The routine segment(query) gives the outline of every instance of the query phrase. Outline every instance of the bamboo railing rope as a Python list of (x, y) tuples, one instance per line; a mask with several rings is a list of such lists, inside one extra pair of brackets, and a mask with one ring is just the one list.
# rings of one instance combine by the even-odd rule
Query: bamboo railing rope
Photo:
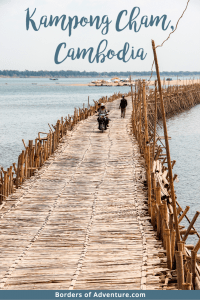
[[(148, 90), (145, 84), (146, 94), (146, 106), (143, 100), (141, 103), (141, 86), (144, 86), (144, 81), (138, 81), (135, 87), (133, 105), (132, 124), (133, 132), (135, 136), (146, 164), (146, 170), (147, 180), (146, 185), (148, 188), (148, 210), (153, 228), (157, 231), (157, 236), (163, 241), (163, 245), (166, 250), (167, 262), (168, 268), (172, 270), (176, 268), (179, 289), (199, 289), (200, 285), (200, 269), (197, 264), (197, 252), (200, 248), (200, 242), (199, 233), (194, 229), (194, 224), (199, 214), (198, 211), (191, 222), (187, 215), (189, 209), (189, 205), (184, 209), (181, 208), (174, 193), (174, 206), (172, 200), (171, 186), (177, 175), (171, 173), (171, 183), (170, 178), (169, 165), (165, 166), (167, 158), (166, 144), (169, 138), (165, 133), (165, 143), (162, 142), (163, 137), (159, 136), (156, 129), (163, 116), (161, 105), (162, 100), (161, 97), (163, 97), (164, 106), (167, 117), (171, 116), (173, 110), (173, 114), (178, 113), (195, 105), (200, 103), (200, 84), (195, 84), (186, 86), (179, 86), (179, 92), (174, 88), (161, 89), (161, 93), (158, 94), (155, 83), (155, 91)], [(199, 239), (195, 246), (186, 245), (187, 237), (194, 233)], [(145, 126), (148, 123), (148, 147), (146, 147)], [(189, 223), (189, 227), (185, 229), (182, 223), (185, 218)], [(170, 159), (171, 172), (176, 161), (172, 161), (168, 156), (168, 163)], [(145, 121), (145, 112), (147, 112), (147, 121)], [(149, 185), (149, 169), (151, 178)], [(193, 253), (190, 253), (189, 249), (192, 249)], [(179, 238), (177, 238), (177, 231), (179, 234)], [(145, 147), (149, 150), (145, 152)]]

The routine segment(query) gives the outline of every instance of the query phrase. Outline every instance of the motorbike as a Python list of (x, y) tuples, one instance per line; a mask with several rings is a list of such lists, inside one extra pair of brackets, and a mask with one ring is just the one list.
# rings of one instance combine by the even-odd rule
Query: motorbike
[(99, 114), (98, 118), (97, 118), (99, 125), (99, 130), (103, 131), (102, 132), (107, 129), (108, 119), (107, 115), (109, 114), (106, 113), (104, 114)]

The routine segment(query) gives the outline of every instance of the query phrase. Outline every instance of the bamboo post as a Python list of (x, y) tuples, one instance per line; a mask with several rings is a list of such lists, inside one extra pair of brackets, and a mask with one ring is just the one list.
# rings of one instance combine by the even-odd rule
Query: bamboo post
[(25, 159), (24, 161), (25, 153), (25, 152), (23, 149), (21, 156), (21, 166), (20, 170), (21, 168), (20, 173), (20, 184), (22, 184), (24, 177), (24, 163)]
[(147, 110), (146, 95), (146, 91), (145, 80), (143, 80), (143, 101), (144, 115), (145, 131), (145, 147), (146, 147), (149, 141), (147, 140), (149, 139), (148, 134), (148, 125)]
[(56, 140), (57, 144), (55, 145), (58, 145), (60, 138), (60, 120), (58, 120), (57, 123), (57, 142)]
[(136, 105), (136, 131), (137, 129), (136, 134), (137, 141), (139, 141), (139, 130), (140, 126), (139, 128), (140, 124), (139, 113), (140, 107), (139, 88), (140, 90), (139, 84), (138, 82), (137, 91), (137, 95), (136, 93), (137, 98)]
[(29, 140), (29, 164), (30, 172), (30, 176), (32, 176), (33, 172), (33, 168), (32, 170), (33, 166), (33, 158), (32, 160), (33, 152), (33, 140)]
[[(142, 110), (141, 95), (141, 86), (139, 86), (138, 96), (139, 98), (138, 97), (139, 103), (139, 113), (138, 111), (139, 116), (139, 120), (138, 135), (138, 140), (140, 147), (141, 153), (143, 153), (142, 149), (141, 148), (141, 144), (142, 128)], [(145, 159), (146, 161), (146, 156)]]
[(191, 274), (188, 270), (186, 278), (186, 283), (190, 283), (188, 284), (192, 285), (192, 272)]
[(190, 232), (190, 231), (192, 228), (194, 224), (200, 213), (199, 211), (197, 211), (194, 217), (193, 218), (193, 219), (190, 224), (183, 238), (181, 239), (184, 241), (186, 241), (187, 238)]
[(195, 285), (196, 269), (196, 262), (197, 252), (193, 250), (191, 250), (191, 267), (192, 279), (192, 283), (195, 290)]
[(3, 198), (3, 178), (2, 171), (0, 171), (0, 176), (1, 174), (0, 179), (0, 205), (1, 205), (4, 199)]
[(163, 239), (163, 245), (165, 249), (165, 237), (164, 232), (165, 228), (164, 217), (164, 205), (162, 202), (159, 206), (160, 213), (161, 219), (161, 231), (160, 233), (162, 241)]
[(173, 229), (173, 213), (170, 213), (169, 216), (169, 227), (171, 233)]
[(171, 194), (172, 202), (174, 217), (176, 234), (176, 238), (177, 242), (180, 241), (180, 234), (178, 225), (178, 221), (176, 209), (176, 202), (174, 188), (173, 176), (172, 172), (171, 161), (169, 145), (167, 128), (166, 121), (164, 104), (163, 99), (161, 83), (159, 69), (156, 52), (155, 45), (154, 41), (152, 39), (152, 45), (154, 54), (154, 58), (156, 67), (157, 76), (159, 89), (160, 99), (160, 104), (162, 112), (163, 122), (164, 131), (166, 150), (167, 154), (167, 158), (169, 174), (169, 178)]
[(165, 219), (168, 225), (169, 222), (169, 217), (168, 212), (167, 201), (163, 201), (164, 207), (164, 213), (163, 211), (164, 215), (164, 219)]
[(166, 243), (167, 259), (167, 265), (169, 269), (172, 269), (172, 262), (171, 247), (170, 233), (170, 229), (166, 229), (165, 231), (166, 237)]
[(2, 183), (2, 193), (3, 197), (2, 195), (2, 200), (4, 201), (6, 197), (5, 194), (5, 181), (4, 174), (4, 170), (2, 169), (1, 179)]
[(49, 157), (52, 153), (52, 133), (50, 130), (49, 137)]
[(133, 104), (134, 108), (133, 113), (134, 111), (133, 118), (134, 132), (135, 136), (136, 134), (136, 103), (137, 99), (136, 101), (137, 90), (137, 86), (135, 81), (135, 90), (134, 105)]
[(183, 260), (183, 256), (181, 251), (176, 251), (175, 253), (176, 257), (176, 261), (177, 273), (177, 277), (178, 289), (181, 290), (182, 290), (183, 286), (182, 286), (184, 282), (184, 277)]
[(187, 213), (189, 211), (190, 207), (188, 206), (187, 205), (184, 211), (180, 217), (179, 216), (178, 223), (180, 223)]
[(10, 170), (8, 167), (7, 169), (6, 173), (7, 171), (6, 177), (7, 175), (7, 183), (6, 186), (7, 184), (6, 189), (6, 196), (10, 195), (9, 194), (10, 179)]
[(6, 194), (5, 194), (7, 198), (9, 194), (9, 168), (7, 168), (7, 170), (5, 174), (6, 182)]
[(55, 149), (55, 132), (53, 132), (52, 135), (52, 155), (54, 153)]
[(34, 163), (35, 167), (38, 167), (38, 148), (37, 137), (35, 140), (35, 165)]
[(156, 133), (157, 117), (157, 82), (155, 79), (155, 105), (154, 120), (154, 133), (153, 148), (153, 158), (155, 155), (155, 151), (156, 137)]
[(184, 241), (180, 241), (177, 243), (178, 249), (178, 251), (182, 251), (182, 252), (184, 256), (185, 250), (185, 242)]
[(176, 231), (173, 229), (171, 233), (171, 249), (172, 263), (174, 266), (175, 258), (175, 245), (176, 235)]
[(196, 252), (198, 252), (200, 248), (200, 237), (199, 240), (193, 250)]
[(135, 81), (135, 90), (134, 105), (134, 133), (136, 137), (136, 116), (137, 102), (137, 86)]
[(3, 190), (4, 200), (5, 200), (7, 193), (7, 171), (3, 171), (4, 177), (4, 181)]
[(147, 150), (147, 174), (148, 190), (148, 198), (149, 212), (150, 217), (151, 215), (151, 179), (150, 164), (150, 147), (148, 144), (146, 148)]
[(160, 227), (161, 223), (161, 218), (159, 206), (161, 203), (161, 187), (159, 186), (157, 187), (156, 188), (156, 199), (157, 215), (157, 236), (160, 237), (161, 229)]
[[(40, 168), (43, 164), (43, 147), (41, 141), (40, 142)], [(55, 134), (54, 137), (56, 137)]]
[(134, 111), (133, 97), (133, 88), (131, 83), (131, 93), (132, 103), (132, 107)]
[(46, 143), (47, 144), (45, 140), (44, 143), (44, 163), (47, 159), (47, 148), (46, 145), (47, 147)]
[(19, 176), (20, 178), (20, 169), (21, 157), (21, 153), (18, 157), (17, 174), (16, 172), (16, 185), (17, 189), (20, 183)]
[(12, 165), (10, 168), (10, 188), (9, 192), (10, 194), (13, 193), (13, 176), (14, 172), (12, 172)]
[[(50, 133), (48, 133), (47, 136), (47, 160), (49, 158), (50, 154)], [(61, 127), (62, 125), (62, 135), (64, 131), (63, 125), (63, 121)]]
[[(61, 117), (61, 139), (63, 136), (63, 125), (64, 121), (63, 123), (63, 117)], [(76, 116), (77, 118), (77, 115)]]
[(153, 172), (151, 173), (152, 185), (152, 190), (151, 205), (151, 221), (154, 228), (155, 228), (156, 222), (156, 218), (155, 214), (156, 210), (156, 182), (155, 177)]
[(25, 160), (24, 173), (24, 177), (27, 178), (28, 176), (28, 158), (27, 160), (28, 154), (28, 147), (26, 147), (25, 156)]

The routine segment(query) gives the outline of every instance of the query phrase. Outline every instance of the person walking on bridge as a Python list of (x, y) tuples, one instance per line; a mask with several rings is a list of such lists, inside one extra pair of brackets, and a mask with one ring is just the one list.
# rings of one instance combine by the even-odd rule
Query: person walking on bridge
[(125, 115), (127, 103), (127, 100), (123, 97), (125, 96), (123, 94), (122, 97), (119, 108), (121, 108), (121, 117), (123, 117), (124, 119)]

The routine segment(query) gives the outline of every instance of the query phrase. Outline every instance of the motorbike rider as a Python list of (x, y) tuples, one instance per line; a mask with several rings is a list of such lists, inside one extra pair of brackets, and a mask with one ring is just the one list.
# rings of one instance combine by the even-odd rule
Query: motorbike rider
[(124, 119), (125, 115), (127, 103), (127, 100), (123, 97), (125, 96), (123, 94), (122, 97), (119, 108), (121, 108), (121, 117), (123, 117)]
[[(108, 127), (109, 121), (108, 117), (105, 115), (109, 114), (108, 113), (106, 110), (105, 104), (103, 103), (102, 102), (100, 108), (98, 108), (98, 113), (100, 114), (98, 115), (103, 114), (106, 116), (106, 122), (105, 120), (106, 129)], [(97, 120), (98, 120), (99, 123), (99, 116)], [(99, 124), (100, 126), (100, 123)]]

